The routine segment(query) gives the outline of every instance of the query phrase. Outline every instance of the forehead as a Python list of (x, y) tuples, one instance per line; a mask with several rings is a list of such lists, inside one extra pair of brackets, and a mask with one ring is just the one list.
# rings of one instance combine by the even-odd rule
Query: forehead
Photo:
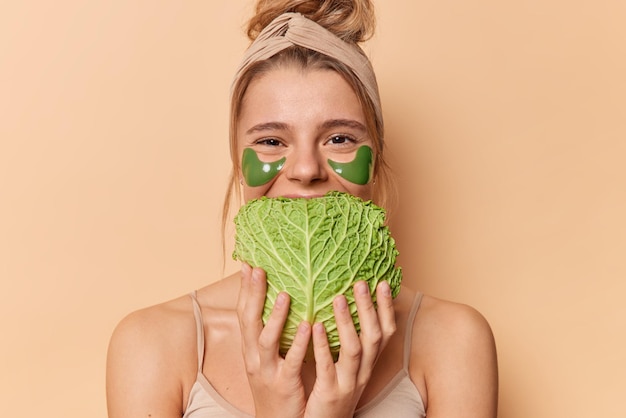
[(356, 94), (348, 82), (339, 74), (333, 70), (319, 69), (302, 69), (294, 67), (281, 67), (269, 71), (252, 80), (246, 91), (242, 103), (238, 124), (243, 128), (247, 125), (274, 121), (288, 123), (319, 123), (327, 119), (352, 119), (365, 124), (365, 118), (362, 106)]

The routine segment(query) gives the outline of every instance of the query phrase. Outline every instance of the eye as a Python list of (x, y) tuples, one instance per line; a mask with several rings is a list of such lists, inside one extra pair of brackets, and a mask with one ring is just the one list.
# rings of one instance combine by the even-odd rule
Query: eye
[(281, 146), (283, 144), (278, 139), (274, 138), (262, 138), (264, 139), (256, 140), (255, 144), (268, 146), (273, 147)]
[(349, 144), (353, 144), (355, 141), (356, 143), (355, 139), (350, 136), (341, 134), (337, 134), (339, 135), (333, 135), (326, 143), (338, 145)]

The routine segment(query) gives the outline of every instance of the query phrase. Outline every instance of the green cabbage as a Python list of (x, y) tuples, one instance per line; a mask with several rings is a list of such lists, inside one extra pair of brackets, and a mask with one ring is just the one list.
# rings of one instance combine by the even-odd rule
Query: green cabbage
[(268, 289), (263, 314), (264, 324), (269, 317), (277, 295), (281, 291), (287, 292), (291, 299), (290, 311), (280, 341), (280, 352), (283, 356), (291, 345), (299, 323), (305, 320), (311, 323), (322, 322), (326, 329), (332, 354), (337, 359), (340, 344), (332, 308), (332, 301), (336, 295), (344, 294), (347, 299), (356, 329), (360, 330), (352, 288), (354, 283), (360, 280), (367, 281), (375, 303), (375, 287), (382, 280), (389, 281), (393, 298), (399, 293), (402, 274), (401, 268), (395, 266), (397, 251), (388, 227), (384, 225), (385, 211), (371, 202), (340, 192), (330, 192), (323, 197), (307, 199), (303, 198), (261, 198), (253, 200), (242, 206), (235, 218), (236, 232), (233, 258), (264, 269), (267, 276)]

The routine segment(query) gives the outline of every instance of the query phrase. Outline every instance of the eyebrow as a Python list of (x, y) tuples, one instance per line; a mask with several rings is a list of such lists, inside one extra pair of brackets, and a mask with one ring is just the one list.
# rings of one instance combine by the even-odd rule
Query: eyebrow
[[(324, 122), (321, 126), (322, 129), (342, 128), (349, 128), (358, 130), (364, 132), (368, 131), (366, 128), (361, 122), (350, 119), (332, 119)], [(255, 125), (246, 131), (246, 134), (250, 134), (259, 132), (276, 130), (283, 131), (289, 130), (290, 128), (288, 124), (280, 122), (266, 122)]]
[(324, 122), (321, 126), (325, 129), (346, 127), (347, 128), (355, 129), (363, 132), (367, 131), (366, 127), (358, 121), (351, 119), (332, 119)]
[(258, 132), (268, 131), (275, 130), (288, 130), (289, 126), (285, 123), (279, 122), (265, 122), (267, 123), (262, 123), (255, 125), (246, 131), (246, 134), (250, 134)]

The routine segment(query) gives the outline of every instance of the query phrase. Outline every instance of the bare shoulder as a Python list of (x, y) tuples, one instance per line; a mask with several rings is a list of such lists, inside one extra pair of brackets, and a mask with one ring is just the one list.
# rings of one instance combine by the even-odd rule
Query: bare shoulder
[(469, 342), (477, 340), (490, 343), (494, 340), (489, 323), (483, 315), (474, 308), (468, 305), (452, 302), (424, 295), (422, 300), (414, 326), (417, 327), (422, 337), (429, 337), (433, 338), (433, 342), (444, 343), (450, 339), (454, 339), (458, 343), (465, 340)]
[(134, 311), (121, 320), (114, 331), (111, 340), (112, 347), (129, 345), (141, 350), (159, 352), (165, 352), (176, 348), (176, 346), (185, 345), (186, 341), (195, 339), (195, 329), (192, 304), (190, 296), (183, 296), (176, 299), (163, 303)]
[(107, 360), (107, 400), (110, 417), (137, 415), (160, 417), (179, 416), (185, 401), (184, 397), (193, 382), (196, 372), (196, 330), (191, 299), (188, 295), (173, 300), (133, 312), (120, 321), (113, 333), (109, 345)]
[[(467, 305), (446, 301), (428, 296), (424, 296), (413, 326), (411, 375), (423, 384), (429, 417), (445, 416), (450, 417), (460, 416), (495, 417), (497, 412), (497, 392), (498, 384), (496, 351), (494, 338), (490, 325), (483, 315), (475, 309)], [(467, 415), (469, 411), (473, 411), (472, 415)]]

